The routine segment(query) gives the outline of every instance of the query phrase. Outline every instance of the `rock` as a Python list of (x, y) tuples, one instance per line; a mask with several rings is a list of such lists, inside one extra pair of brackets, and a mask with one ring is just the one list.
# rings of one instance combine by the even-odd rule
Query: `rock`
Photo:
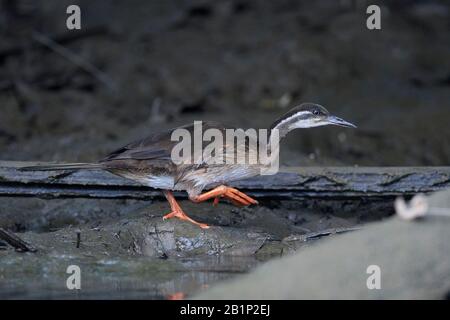
[[(307, 247), (292, 255), (278, 260), (269, 262), (250, 273), (228, 283), (218, 285), (193, 298), (196, 299), (443, 299), (448, 296), (450, 288), (450, 262), (447, 255), (450, 250), (450, 218), (444, 217), (428, 216), (418, 221), (406, 222), (394, 217), (382, 222), (373, 223), (361, 230), (323, 241), (311, 247)], [(381, 289), (369, 290), (366, 284), (370, 275), (366, 272), (369, 266), (378, 266), (380, 270)], [(429, 198), (430, 206), (438, 206), (450, 208), (450, 191), (444, 191)]]

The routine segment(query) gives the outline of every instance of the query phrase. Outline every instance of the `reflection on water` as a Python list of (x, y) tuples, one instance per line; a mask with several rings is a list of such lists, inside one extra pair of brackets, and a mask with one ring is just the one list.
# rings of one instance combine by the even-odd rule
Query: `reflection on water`
[[(33, 263), (33, 256), (17, 256), (6, 263), (2, 263), (2, 274), (0, 278), (0, 298), (5, 299), (174, 299), (187, 298), (213, 284), (247, 272), (262, 261), (254, 257), (212, 256), (185, 259), (173, 258), (165, 260), (140, 257), (125, 257), (97, 260), (87, 257), (70, 257), (66, 256), (50, 257), (44, 262)], [(66, 286), (66, 280), (70, 275), (65, 273), (67, 266), (72, 264), (80, 265), (81, 272), (81, 290), (69, 290)]]

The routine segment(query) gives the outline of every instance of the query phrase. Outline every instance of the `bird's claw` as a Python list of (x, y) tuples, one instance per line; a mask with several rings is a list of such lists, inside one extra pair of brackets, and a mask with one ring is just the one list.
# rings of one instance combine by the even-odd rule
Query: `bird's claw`
[(173, 211), (163, 216), (163, 220), (165, 220), (170, 219), (175, 217), (181, 220), (187, 221), (198, 226), (199, 227), (203, 229), (207, 229), (210, 228), (209, 225), (208, 225), (204, 223), (200, 223), (194, 220), (188, 216), (182, 211), (181, 211), (175, 210), (177, 211)]

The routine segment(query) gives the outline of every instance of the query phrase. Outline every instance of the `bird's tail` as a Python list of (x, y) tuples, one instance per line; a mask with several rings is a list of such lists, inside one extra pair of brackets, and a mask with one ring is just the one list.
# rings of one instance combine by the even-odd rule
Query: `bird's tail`
[(19, 168), (19, 170), (24, 171), (42, 171), (65, 170), (86, 170), (101, 169), (103, 168), (102, 164), (98, 163), (69, 163), (65, 164), (45, 164), (41, 165), (29, 166)]

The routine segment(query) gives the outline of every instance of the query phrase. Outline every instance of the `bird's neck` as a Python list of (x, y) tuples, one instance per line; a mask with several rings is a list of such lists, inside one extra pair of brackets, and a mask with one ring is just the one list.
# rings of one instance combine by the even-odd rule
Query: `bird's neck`
[(293, 117), (291, 120), (290, 118), (278, 120), (273, 123), (270, 128), (270, 134), (271, 136), (275, 129), (276, 130), (278, 131), (279, 138), (280, 140), (284, 138), (288, 133), (294, 129), (293, 125), (296, 121), (297, 120)]
[(284, 137), (292, 130), (289, 126), (290, 126), (289, 123), (285, 123), (281, 122), (280, 123), (275, 122), (271, 126), (269, 130), (269, 134), (268, 149), (271, 154), (275, 153), (279, 153), (279, 144)]
[(289, 128), (282, 126), (284, 127), (274, 127), (270, 129), (270, 136), (272, 136), (275, 132), (276, 129), (278, 132), (278, 136), (280, 140), (284, 138), (291, 130)]

